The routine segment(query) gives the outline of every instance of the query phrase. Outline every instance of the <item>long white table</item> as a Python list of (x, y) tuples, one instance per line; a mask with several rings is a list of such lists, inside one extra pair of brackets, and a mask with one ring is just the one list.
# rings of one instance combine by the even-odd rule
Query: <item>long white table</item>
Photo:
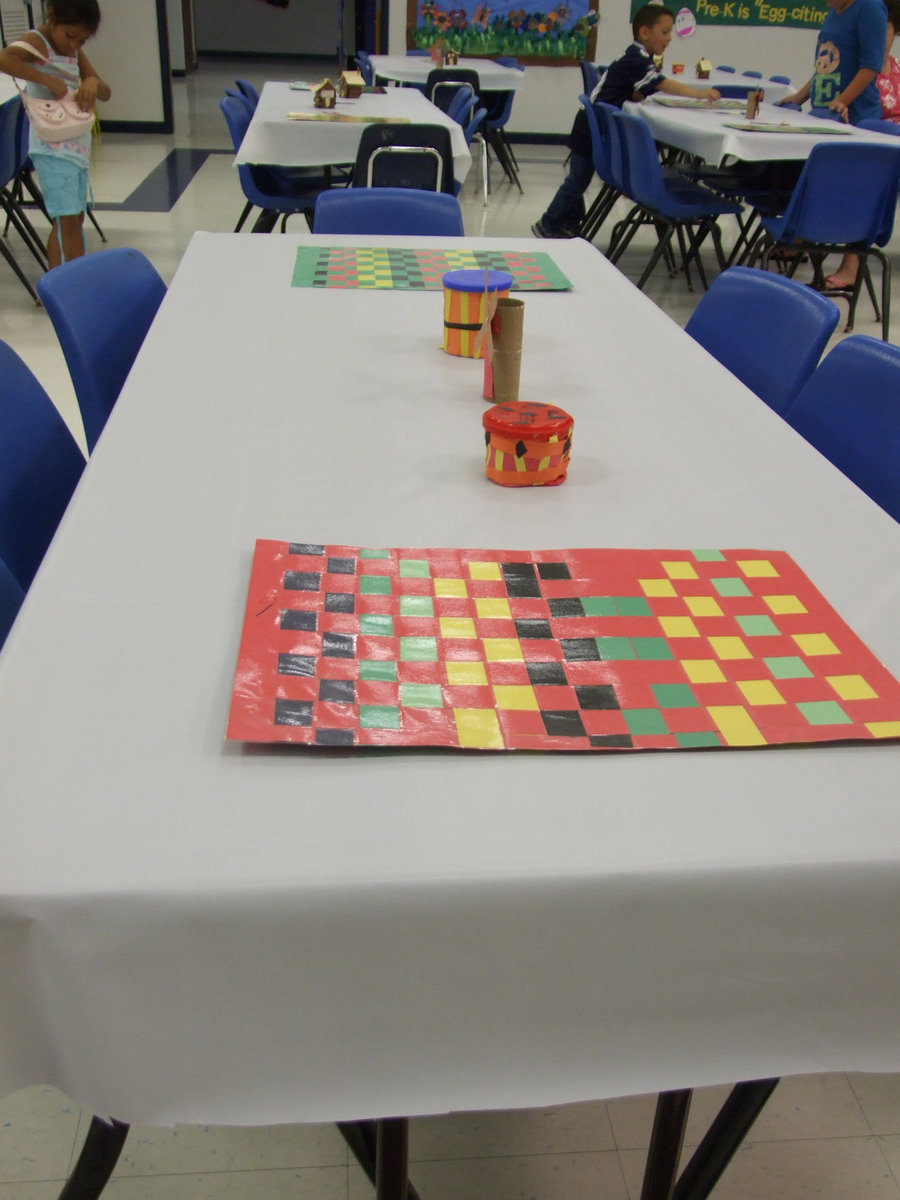
[[(435, 65), (429, 57), (413, 55), (371, 55), (371, 61), (376, 77), (403, 83), (424, 84)], [(524, 83), (525, 72), (512, 67), (507, 67), (488, 58), (478, 58), (460, 57), (455, 67), (478, 71), (480, 87), (486, 91), (515, 91)]]
[[(307, 752), (226, 744), (224, 734), (254, 542), (259, 537), (368, 545), (545, 548), (584, 546), (785, 548), (895, 675), (900, 669), (900, 529), (583, 241), (541, 243), (575, 285), (572, 293), (526, 294), (522, 397), (561, 402), (576, 418), (570, 478), (558, 489), (503, 490), (484, 479), (480, 364), (442, 354), (440, 292), (304, 290), (289, 286), (299, 238), (197, 234), (193, 239), (0, 659), (2, 802), (0, 849), (0, 1026), (0, 1092), (50, 1082), (93, 1111), (137, 1122), (266, 1123), (546, 1104), (789, 1073), (900, 1069), (896, 998), (900, 932), (900, 811), (897, 804), (898, 744), (611, 755)], [(534, 249), (530, 240), (470, 244)]]
[(648, 124), (655, 139), (716, 164), (734, 160), (749, 162), (804, 160), (817, 142), (827, 140), (852, 140), (885, 143), (900, 147), (896, 137), (813, 117), (807, 112), (798, 111), (767, 103), (761, 104), (757, 124), (778, 123), (789, 128), (822, 125), (822, 135), (806, 132), (750, 132), (728, 127), (747, 123), (743, 113), (697, 108), (677, 108), (654, 102), (652, 98), (639, 103), (625, 102), (624, 110), (641, 116)]
[[(235, 159), (236, 166), (245, 163), (298, 167), (354, 162), (365, 123), (361, 121), (293, 120), (288, 118), (287, 113), (315, 114), (311, 91), (291, 88), (288, 83), (269, 81), (263, 87), (255, 113)], [(471, 155), (461, 126), (414, 89), (388, 89), (385, 95), (365, 94), (353, 100), (338, 100), (335, 112), (339, 115), (408, 121), (413, 123), (441, 125), (450, 131), (455, 177), (461, 183), (471, 166)]]

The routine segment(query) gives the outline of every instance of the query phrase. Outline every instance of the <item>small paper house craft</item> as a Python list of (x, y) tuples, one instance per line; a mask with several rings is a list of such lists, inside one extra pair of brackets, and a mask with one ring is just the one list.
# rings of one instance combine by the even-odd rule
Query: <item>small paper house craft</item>
[(316, 108), (329, 109), (336, 107), (336, 90), (334, 84), (327, 78), (313, 89), (313, 103)]
[(695, 71), (697, 78), (704, 79), (708, 79), (713, 66), (708, 59), (701, 58), (696, 65)]
[(340, 77), (340, 93), (342, 97), (349, 98), (356, 98), (360, 96), (365, 85), (364, 77), (357, 71), (343, 71)]

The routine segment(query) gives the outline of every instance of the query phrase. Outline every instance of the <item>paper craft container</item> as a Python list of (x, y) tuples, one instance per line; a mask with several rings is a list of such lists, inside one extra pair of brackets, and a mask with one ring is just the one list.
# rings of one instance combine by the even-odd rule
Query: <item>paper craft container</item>
[(483, 358), (483, 345), (476, 354), (474, 347), (476, 339), (486, 317), (485, 288), (499, 297), (508, 295), (513, 282), (512, 276), (502, 271), (473, 268), (446, 272), (443, 277), (444, 311), (444, 331), (443, 350), (452, 355), (474, 358)]
[(573, 418), (557, 406), (521, 401), (511, 401), (492, 406), (483, 415), (486, 449), (485, 467), (487, 477), (493, 482), (507, 487), (554, 486), (565, 481), (572, 442)]

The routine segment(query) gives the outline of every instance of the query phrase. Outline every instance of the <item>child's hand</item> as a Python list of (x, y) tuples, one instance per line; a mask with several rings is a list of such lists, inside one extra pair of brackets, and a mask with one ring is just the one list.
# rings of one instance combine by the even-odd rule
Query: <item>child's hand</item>
[(44, 84), (52, 93), (56, 99), (60, 99), (66, 95), (68, 88), (65, 82), (61, 79), (55, 76), (48, 75), (43, 77)]
[(702, 98), (712, 102), (719, 100), (721, 96), (720, 92), (714, 88), (707, 88), (705, 89), (701, 89), (699, 93)]
[(845, 123), (849, 123), (849, 109), (847, 105), (837, 97), (829, 103), (829, 110), (835, 113)]
[(95, 107), (97, 97), (98, 81), (97, 77), (90, 76), (83, 79), (75, 94), (76, 101), (82, 109), (92, 111)]

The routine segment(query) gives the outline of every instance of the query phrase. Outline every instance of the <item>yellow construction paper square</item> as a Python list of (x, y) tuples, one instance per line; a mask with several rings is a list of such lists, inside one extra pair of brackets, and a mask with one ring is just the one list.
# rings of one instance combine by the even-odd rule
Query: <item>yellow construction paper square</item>
[(900, 737), (900, 721), (882, 721), (866, 723), (865, 728), (876, 738), (885, 738)]
[(707, 710), (728, 745), (734, 746), (766, 745), (765, 739), (756, 726), (746, 709), (738, 705), (731, 706), (712, 706)]
[(638, 581), (645, 594), (652, 597), (673, 597), (677, 595), (674, 587), (668, 578), (660, 578), (658, 579), (641, 579)]
[(488, 681), (484, 664), (479, 661), (445, 661), (447, 683), (452, 686), (486, 686)]
[(483, 643), (486, 660), (493, 662), (502, 661), (524, 661), (524, 656), (520, 642), (513, 638), (484, 638)]
[(664, 633), (667, 637), (683, 638), (700, 637), (699, 632), (691, 617), (675, 616), (663, 616), (658, 619)]
[(434, 594), (438, 597), (450, 597), (465, 598), (467, 594), (466, 585), (466, 581), (458, 578), (445, 578), (434, 578)]
[(501, 570), (499, 564), (494, 562), (477, 562), (473, 561), (468, 564), (469, 575), (472, 579), (485, 580), (500, 580), (502, 576)]
[(780, 614), (804, 613), (808, 610), (796, 595), (766, 595), (761, 597), (773, 613)]
[(500, 618), (513, 619), (508, 599), (503, 598), (475, 598), (476, 615), (480, 618)]
[(709, 637), (710, 644), (719, 659), (727, 660), (746, 659), (752, 658), (752, 654), (740, 637), (730, 636)]
[(810, 634), (800, 634), (792, 635), (795, 642), (802, 653), (808, 656), (838, 655), (840, 652), (828, 635), (823, 633), (812, 633)]
[(663, 561), (661, 565), (669, 577), (673, 579), (694, 579), (698, 578), (697, 572), (691, 563), (687, 561)]
[(503, 710), (526, 710), (537, 711), (539, 707), (534, 690), (530, 685), (508, 685), (506, 686), (494, 686), (494, 692), (497, 708)]
[(723, 611), (715, 598), (706, 596), (682, 597), (685, 604), (691, 614), (696, 617), (717, 617), (723, 615)]
[(752, 706), (769, 705), (782, 705), (786, 702), (773, 683), (769, 680), (757, 680), (739, 681), (737, 685), (748, 704)]
[(488, 749), (504, 749), (504, 744), (496, 711), (492, 709), (461, 709), (453, 709), (459, 743), (461, 747)]
[(750, 577), (778, 577), (778, 572), (770, 561), (763, 559), (759, 560), (740, 560), (736, 563), (745, 576)]
[(857, 675), (826, 676), (826, 680), (836, 692), (841, 699), (847, 700), (870, 699), (877, 698), (877, 693), (861, 675)]
[(458, 638), (473, 639), (477, 637), (473, 618), (464, 617), (441, 617), (439, 620), (440, 636), (447, 639)]
[(726, 678), (718, 664), (715, 660), (710, 659), (686, 660), (680, 662), (690, 682), (697, 684), (708, 683), (718, 683), (725, 682)]

